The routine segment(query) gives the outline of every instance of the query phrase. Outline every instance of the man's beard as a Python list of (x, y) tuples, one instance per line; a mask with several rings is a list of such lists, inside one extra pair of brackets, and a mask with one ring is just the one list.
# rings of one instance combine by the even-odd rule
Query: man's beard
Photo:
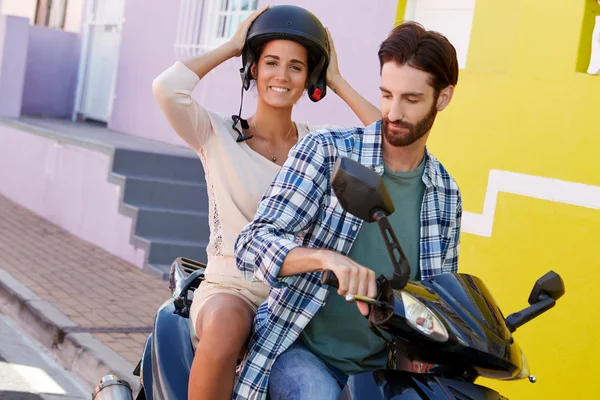
[[(412, 144), (424, 136), (431, 129), (437, 114), (436, 101), (434, 101), (429, 113), (421, 120), (415, 124), (412, 124), (401, 120), (392, 122), (386, 117), (382, 121), (382, 131), (383, 135), (389, 144), (396, 147), (404, 147)], [(391, 124), (398, 127), (404, 128), (410, 131), (406, 133), (394, 133), (390, 131), (389, 126)]]

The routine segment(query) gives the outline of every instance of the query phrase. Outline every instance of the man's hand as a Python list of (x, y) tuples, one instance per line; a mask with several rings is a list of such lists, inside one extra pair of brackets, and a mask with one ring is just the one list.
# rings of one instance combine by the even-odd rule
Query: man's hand
[[(287, 253), (278, 275), (282, 277), (296, 275), (304, 273), (316, 272), (330, 270), (334, 273), (339, 283), (337, 294), (344, 296), (350, 294), (364, 296), (374, 299), (377, 295), (377, 286), (375, 272), (355, 262), (349, 258), (331, 250), (310, 248), (296, 247)], [(357, 302), (358, 308), (363, 315), (367, 316), (369, 312), (369, 308), (367, 304), (361, 302)]]
[[(339, 283), (337, 293), (342, 296), (349, 294), (364, 296), (374, 299), (377, 295), (377, 286), (375, 273), (374, 271), (359, 264), (347, 257), (332, 251), (321, 251), (319, 256), (323, 270), (331, 270), (335, 275)], [(369, 313), (369, 307), (367, 303), (357, 302), (358, 307), (361, 313), (366, 317)]]

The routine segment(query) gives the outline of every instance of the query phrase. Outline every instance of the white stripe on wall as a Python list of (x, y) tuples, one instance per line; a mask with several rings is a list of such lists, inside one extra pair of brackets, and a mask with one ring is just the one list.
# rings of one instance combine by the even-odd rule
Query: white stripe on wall
[(479, 214), (463, 211), (462, 231), (480, 236), (491, 237), (494, 222), (498, 193), (502, 192), (573, 205), (595, 209), (600, 209), (600, 186), (589, 185), (585, 184), (512, 172), (497, 170), (490, 170), (488, 182), (484, 203), (483, 212)]

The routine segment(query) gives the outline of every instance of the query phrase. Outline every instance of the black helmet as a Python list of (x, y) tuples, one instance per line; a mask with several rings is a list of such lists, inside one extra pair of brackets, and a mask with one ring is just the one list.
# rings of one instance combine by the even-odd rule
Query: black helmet
[(317, 17), (306, 9), (297, 6), (287, 5), (281, 5), (268, 8), (255, 20), (249, 29), (245, 46), (242, 53), (242, 67), (241, 72), (244, 89), (249, 89), (251, 78), (251, 66), (258, 56), (257, 51), (261, 45), (269, 41), (277, 39), (286, 39), (298, 42), (308, 50), (311, 73), (308, 79), (308, 93), (311, 100), (316, 103), (326, 95), (326, 71), (329, 60), (329, 46), (327, 32)]

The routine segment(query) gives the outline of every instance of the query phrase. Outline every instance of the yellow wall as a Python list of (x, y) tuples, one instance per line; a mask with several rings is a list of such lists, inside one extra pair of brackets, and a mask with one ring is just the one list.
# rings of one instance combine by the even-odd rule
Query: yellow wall
[[(599, 399), (595, 389), (600, 361), (600, 136), (600, 77), (576, 72), (588, 46), (580, 46), (582, 32), (589, 30), (582, 25), (591, 12), (598, 9), (596, 0), (477, 0), (466, 70), (461, 70), (455, 97), (450, 107), (439, 115), (430, 139), (430, 147), (457, 180), (463, 192), (465, 212), (473, 214), (482, 214), (490, 170), (517, 172), (532, 176), (534, 181), (560, 189), (556, 182), (536, 178), (543, 177), (565, 181), (568, 193), (598, 193), (583, 199), (589, 207), (535, 198), (503, 192), (498, 195), (491, 237), (467, 233), (476, 229), (468, 224), (463, 232), (459, 270), (482, 277), (506, 315), (527, 306), (527, 298), (535, 280), (551, 268), (562, 275), (567, 293), (551, 311), (519, 329), (515, 335), (526, 354), (533, 374), (537, 375), (538, 383), (478, 380), (480, 384), (490, 385), (512, 399)], [(405, 1), (399, 1), (398, 21), (402, 20)], [(536, 183), (526, 189), (536, 192)], [(560, 192), (557, 197), (564, 198), (566, 193)]]

